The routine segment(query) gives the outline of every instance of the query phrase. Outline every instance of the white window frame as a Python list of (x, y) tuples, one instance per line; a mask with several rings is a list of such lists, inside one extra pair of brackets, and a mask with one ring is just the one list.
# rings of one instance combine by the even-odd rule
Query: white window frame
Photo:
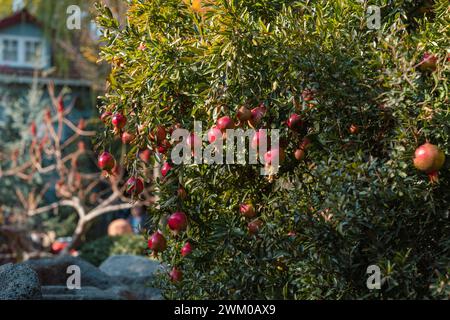
[[(48, 57), (46, 43), (45, 39), (38, 37), (20, 36), (0, 35), (0, 65), (4, 65), (14, 67), (19, 67), (37, 69), (42, 69), (49, 66)], [(5, 61), (3, 55), (3, 40), (16, 40), (18, 43), (18, 60), (14, 62), (10, 61)], [(39, 42), (42, 50), (41, 54), (41, 58), (38, 63), (26, 61), (26, 41), (35, 42)]]

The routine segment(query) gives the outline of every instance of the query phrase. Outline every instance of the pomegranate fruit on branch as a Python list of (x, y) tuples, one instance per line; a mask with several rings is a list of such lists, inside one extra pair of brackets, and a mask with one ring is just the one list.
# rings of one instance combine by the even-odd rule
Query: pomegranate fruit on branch
[(415, 167), (419, 170), (426, 173), (429, 176), (431, 183), (438, 182), (439, 171), (445, 163), (445, 155), (443, 151), (439, 149), (436, 145), (427, 142), (419, 147), (415, 150), (414, 158), (413, 162)]

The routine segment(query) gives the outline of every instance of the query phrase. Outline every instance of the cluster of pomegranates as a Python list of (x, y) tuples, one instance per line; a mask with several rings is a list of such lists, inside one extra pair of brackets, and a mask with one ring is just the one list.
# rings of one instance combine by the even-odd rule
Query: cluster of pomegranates
[(248, 232), (252, 235), (254, 235), (258, 233), (263, 224), (263, 222), (258, 218), (256, 218), (257, 214), (255, 209), (252, 203), (250, 202), (246, 202), (248, 203), (242, 203), (239, 208), (240, 212), (242, 216), (248, 219), (254, 219), (247, 224)]
[[(237, 127), (242, 127), (246, 122), (251, 128), (255, 129), (259, 127), (267, 111), (265, 106), (263, 103), (251, 110), (244, 106), (241, 106), (238, 110), (236, 116), (238, 121), (236, 123), (230, 116), (224, 116), (218, 119), (216, 123), (207, 133), (209, 143), (213, 143), (219, 139), (225, 139), (227, 129), (233, 129)], [(274, 163), (274, 159), (278, 158), (280, 164), (285, 160), (285, 149), (280, 145), (267, 151), (264, 155), (264, 163), (269, 167)], [(286, 122), (287, 127), (293, 132), (299, 133), (304, 129), (305, 124), (300, 115), (294, 113), (289, 116)], [(267, 141), (267, 146), (270, 146), (266, 132), (262, 130), (257, 130), (253, 136), (249, 146), (256, 151), (261, 147), (261, 141)], [(294, 155), (297, 160), (301, 160), (304, 158), (306, 149), (310, 146), (311, 142), (308, 138), (303, 138), (295, 150)], [(311, 101), (315, 93), (311, 90), (305, 90), (302, 95), (303, 99), (306, 101)], [(190, 141), (190, 145), (194, 146), (202, 141), (193, 136)]]
[(428, 142), (418, 147), (415, 151), (414, 158), (413, 162), (415, 167), (419, 170), (427, 174), (429, 178), (431, 183), (436, 183), (439, 179), (438, 180), (439, 171), (443, 166), (445, 162), (445, 153), (436, 146)]
[[(101, 120), (106, 124), (109, 120), (114, 128), (114, 132), (121, 135), (122, 142), (127, 144), (134, 140), (135, 136), (127, 132), (122, 132), (126, 125), (127, 121), (126, 117), (120, 113), (116, 113), (106, 112), (101, 115)], [(98, 167), (104, 171), (108, 174), (113, 175), (115, 170), (117, 169), (116, 161), (112, 154), (108, 152), (104, 151), (98, 158)], [(125, 184), (126, 188), (126, 193), (136, 199), (144, 190), (144, 182), (141, 178), (137, 177), (130, 177)]]
[[(176, 236), (180, 233), (186, 230), (188, 225), (188, 219), (185, 213), (180, 211), (177, 211), (170, 215), (167, 221), (167, 224), (172, 233)], [(162, 232), (158, 230), (149, 237), (148, 242), (148, 247), (152, 252), (155, 256), (159, 253), (164, 252), (167, 248), (167, 241), (165, 237)], [(181, 281), (183, 273), (178, 267), (174, 266), (169, 275), (173, 282), (177, 282)], [(186, 242), (183, 246), (180, 251), (181, 256), (184, 257), (188, 256), (193, 250), (190, 242)]]

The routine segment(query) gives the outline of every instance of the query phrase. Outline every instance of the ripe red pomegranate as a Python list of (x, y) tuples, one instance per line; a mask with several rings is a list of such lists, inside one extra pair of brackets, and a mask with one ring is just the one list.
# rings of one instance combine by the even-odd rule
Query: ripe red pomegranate
[(163, 177), (166, 177), (169, 172), (172, 168), (172, 166), (167, 162), (165, 162), (162, 167), (161, 169), (161, 173)]
[(131, 177), (127, 180), (126, 185), (126, 192), (130, 195), (137, 196), (143, 192), (144, 188), (144, 184), (141, 178)]
[(433, 71), (436, 69), (438, 58), (436, 55), (432, 54), (427, 52), (427, 53), (424, 54), (421, 61), (419, 65), (420, 70), (425, 71)]
[(245, 203), (240, 205), (240, 212), (244, 217), (249, 218), (253, 218), (256, 216), (256, 212), (253, 205), (250, 203)]
[(302, 129), (303, 123), (300, 116), (299, 115), (294, 113), (294, 114), (291, 115), (287, 121), (287, 124), (289, 128), (293, 131), (298, 132)]
[(269, 165), (276, 161), (275, 160), (277, 157), (278, 159), (278, 164), (282, 163), (284, 161), (285, 157), (285, 152), (283, 148), (277, 147), (270, 150), (265, 153), (264, 158), (265, 164)]
[(175, 267), (173, 267), (169, 274), (171, 281), (175, 283), (181, 281), (183, 277), (183, 275), (182, 271)]
[(211, 144), (215, 142), (216, 141), (218, 141), (223, 138), (222, 132), (215, 126), (209, 130), (207, 136), (208, 134), (208, 140)]
[(260, 143), (263, 141), (267, 141), (266, 142), (267, 147), (269, 147), (269, 143), (266, 130), (261, 129), (257, 131), (256, 131), (252, 138), (250, 145), (251, 148), (256, 150), (257, 149), (260, 147)]
[(125, 127), (127, 120), (125, 116), (123, 114), (119, 113), (114, 113), (112, 116), (111, 121), (113, 125), (117, 130), (121, 130)]
[(108, 120), (112, 115), (112, 113), (107, 111), (103, 113), (102, 113), (100, 117), (100, 120), (104, 123), (106, 124), (108, 121)]
[(433, 182), (437, 182), (438, 176), (438, 171), (441, 169), (445, 162), (445, 154), (437, 146), (427, 142), (419, 147), (415, 150), (415, 156), (413, 162), (415, 167), (419, 170), (424, 172), (428, 174), (431, 181)]
[(148, 248), (152, 250), (155, 253), (163, 252), (167, 247), (167, 242), (163, 234), (159, 231), (158, 231), (151, 235), (151, 236), (148, 241)]
[(249, 121), (252, 126), (255, 127), (259, 125), (267, 110), (263, 103), (261, 103), (261, 105), (251, 110), (251, 118)]
[(115, 166), (116, 163), (114, 158), (111, 154), (107, 152), (104, 152), (99, 156), (98, 160), (98, 164), (99, 168), (108, 172), (112, 172), (111, 171)]
[(254, 235), (258, 233), (263, 224), (264, 223), (260, 220), (258, 219), (253, 221), (249, 223), (248, 224), (248, 230), (250, 234)]
[(192, 250), (192, 247), (190, 243), (188, 242), (187, 241), (183, 247), (182, 247), (181, 251), (181, 255), (184, 257), (190, 254), (191, 254)]
[(131, 133), (127, 132), (123, 132), (121, 139), (123, 144), (129, 144), (135, 139), (135, 135)]
[(221, 130), (222, 132), (227, 130), (228, 129), (234, 129), (235, 125), (232, 119), (229, 116), (225, 116), (220, 118), (217, 120), (217, 128)]
[(147, 164), (151, 161), (150, 160), (152, 154), (151, 150), (147, 149), (144, 150), (139, 153), (139, 158), (144, 162)]
[(244, 106), (241, 106), (238, 111), (237, 113), (237, 117), (239, 120), (240, 121), (247, 121), (251, 119), (252, 117), (252, 113), (249, 109)]
[(186, 230), (188, 222), (186, 214), (183, 212), (174, 212), (168, 219), (168, 224), (169, 228), (177, 234), (181, 231), (182, 231)]

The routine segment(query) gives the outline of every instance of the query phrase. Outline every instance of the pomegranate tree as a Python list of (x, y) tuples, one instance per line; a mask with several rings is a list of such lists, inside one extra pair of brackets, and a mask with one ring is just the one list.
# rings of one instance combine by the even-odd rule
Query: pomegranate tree
[[(144, 177), (150, 171), (164, 178), (153, 181), (156, 204), (148, 208), (150, 233), (159, 228), (167, 237), (167, 250), (160, 257), (164, 264), (184, 273), (183, 286), (173, 286), (168, 275), (161, 278), (166, 298), (178, 299), (228, 299), (419, 298), (431, 299), (446, 294), (440, 284), (448, 282), (447, 264), (442, 253), (449, 251), (446, 213), (450, 199), (448, 193), (450, 174), (442, 164), (443, 155), (428, 147), (414, 159), (416, 165), (433, 179), (439, 171), (440, 184), (425, 183), (410, 173), (412, 150), (428, 137), (446, 154), (449, 148), (450, 116), (447, 111), (449, 70), (446, 60), (448, 24), (444, 22), (449, 7), (436, 2), (434, 15), (421, 20), (409, 17), (410, 7), (389, 1), (383, 7), (383, 28), (370, 33), (365, 25), (367, 7), (348, 0), (329, 2), (251, 1), (237, 0), (230, 4), (225, 1), (142, 1), (131, 1), (127, 17), (130, 28), (118, 28), (106, 11), (99, 19), (106, 36), (102, 59), (112, 65), (114, 82), (102, 99), (101, 111), (122, 112), (128, 119), (126, 130), (140, 128), (127, 150), (126, 168), (131, 174)], [(238, 128), (247, 133), (244, 151), (227, 141), (221, 150), (208, 149), (214, 156), (230, 149), (226, 163), (180, 163), (171, 156), (171, 146), (161, 149), (164, 140), (174, 143), (169, 135), (176, 127), (194, 133), (196, 121), (202, 123), (202, 140), (189, 137), (189, 147), (199, 146), (206, 134), (210, 144), (226, 138), (226, 130)], [(360, 282), (370, 263), (390, 272), (393, 281), (384, 281), (382, 290), (369, 290)], [(108, 151), (116, 138), (107, 127), (99, 144)], [(137, 150), (153, 150), (150, 162), (145, 163), (137, 157)], [(181, 251), (188, 242), (195, 245), (195, 253), (184, 259)], [(165, 128), (166, 134), (157, 137), (158, 126)], [(279, 143), (275, 143), (274, 129), (278, 131)], [(123, 64), (114, 63), (116, 57), (123, 58)], [(146, 51), (137, 50), (141, 44), (146, 44)], [(236, 155), (245, 155), (245, 165)], [(257, 151), (256, 163), (250, 163)], [(249, 129), (257, 132), (249, 137)]]

